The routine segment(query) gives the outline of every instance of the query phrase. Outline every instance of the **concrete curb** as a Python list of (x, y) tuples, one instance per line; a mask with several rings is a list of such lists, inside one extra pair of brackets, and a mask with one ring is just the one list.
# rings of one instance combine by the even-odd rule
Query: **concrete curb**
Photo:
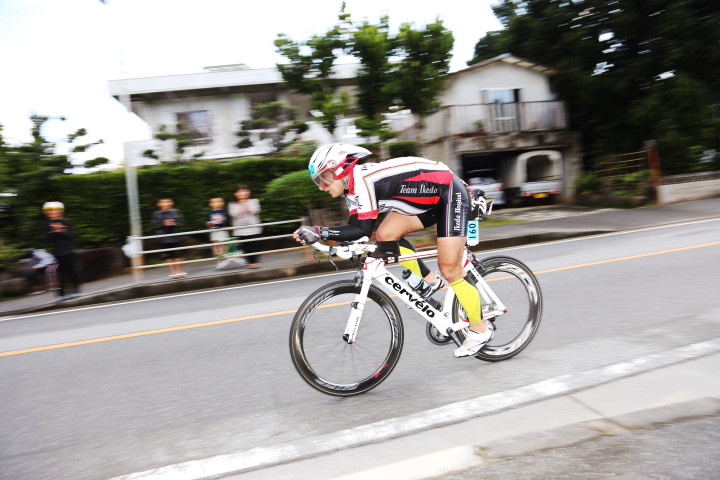
[(640, 410), (618, 416), (608, 417), (566, 426), (542, 432), (536, 432), (509, 438), (500, 442), (482, 443), (474, 445), (477, 454), (487, 460), (495, 460), (532, 454), (549, 449), (564, 447), (603, 436), (623, 434), (633, 430), (639, 430), (679, 421), (684, 421), (701, 417), (720, 415), (720, 399), (714, 398), (701, 398), (653, 408)]
[(652, 428), (664, 424), (720, 415), (720, 398), (700, 398), (694, 400), (633, 412), (617, 417), (607, 417), (585, 422), (576, 423), (549, 430), (529, 433), (491, 442), (462, 445), (388, 465), (334, 478), (333, 480), (374, 480), (378, 478), (392, 478), (396, 480), (427, 480), (460, 473), (511, 458), (531, 455), (549, 450), (571, 446), (608, 436), (625, 434), (633, 430)]
[[(25, 309), (4, 312), (0, 312), (0, 318), (68, 308), (72, 308), (189, 292), (296, 277), (313, 275), (336, 271), (333, 266), (320, 255), (321, 263), (305, 263), (247, 271), (161, 282), (136, 285), (83, 296), (72, 300)], [(471, 249), (475, 252), (479, 252), (594, 235), (614, 232), (601, 230), (593, 231), (546, 232), (484, 240)], [(334, 262), (341, 271), (349, 271), (355, 269), (349, 260), (334, 259)]]

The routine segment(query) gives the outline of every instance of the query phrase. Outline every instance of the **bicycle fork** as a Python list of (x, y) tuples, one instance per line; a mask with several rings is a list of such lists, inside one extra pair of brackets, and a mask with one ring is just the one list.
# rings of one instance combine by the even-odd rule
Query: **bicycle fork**
[(351, 310), (343, 337), (344, 341), (349, 344), (353, 344), (355, 340), (364, 308), (372, 281), (372, 279), (364, 275), (362, 277), (361, 291), (356, 296), (355, 301), (351, 303)]

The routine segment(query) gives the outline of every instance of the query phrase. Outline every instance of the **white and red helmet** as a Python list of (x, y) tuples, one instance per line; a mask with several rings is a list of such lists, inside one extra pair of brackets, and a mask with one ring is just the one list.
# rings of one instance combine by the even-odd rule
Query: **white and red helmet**
[[(308, 166), (312, 180), (319, 186), (322, 178), (327, 177), (326, 172), (330, 172), (334, 175), (334, 179), (341, 179), (348, 175), (355, 164), (360, 160), (370, 155), (370, 151), (360, 146), (336, 143), (325, 145), (320, 147), (313, 153)], [(332, 180), (326, 178), (324, 183), (328, 183)]]

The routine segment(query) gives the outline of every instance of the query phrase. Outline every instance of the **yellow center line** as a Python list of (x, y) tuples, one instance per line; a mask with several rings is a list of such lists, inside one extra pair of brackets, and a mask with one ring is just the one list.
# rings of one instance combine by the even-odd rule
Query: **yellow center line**
[[(297, 309), (281, 311), (207, 322), (187, 325), (118, 335), (58, 344), (10, 351), (0, 353), (1, 357), (44, 351), (103, 342), (185, 330), (217, 325), (232, 323), (248, 320), (292, 314), (296, 313)], [(712, 246), (720, 245), (720, 241), (708, 243), (623, 257), (543, 270), (534, 272), (536, 275), (604, 264), (671, 253)], [(346, 301), (320, 306), (316, 308), (328, 308), (343, 305), (348, 305), (352, 301)], [(508, 277), (501, 277), (487, 280), (490, 281), (498, 281)]]
[(574, 265), (550, 269), (534, 272), (535, 275), (573, 269), (622, 261), (653, 256), (658, 255), (671, 253), (718, 245), (720, 245), (720, 241), (672, 249), (628, 256), (605, 260)]

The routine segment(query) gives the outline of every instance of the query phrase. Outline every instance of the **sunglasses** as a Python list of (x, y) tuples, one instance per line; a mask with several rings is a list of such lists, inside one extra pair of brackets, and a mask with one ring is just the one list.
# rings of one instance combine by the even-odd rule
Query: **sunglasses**
[(326, 171), (321, 174), (312, 178), (318, 186), (330, 186), (336, 179), (335, 174), (331, 171)]

